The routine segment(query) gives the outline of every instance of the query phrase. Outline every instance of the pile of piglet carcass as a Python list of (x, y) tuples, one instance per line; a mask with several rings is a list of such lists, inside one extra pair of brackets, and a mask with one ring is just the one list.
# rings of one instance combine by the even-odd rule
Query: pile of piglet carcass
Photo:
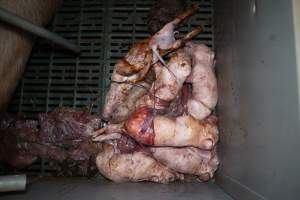
[[(202, 31), (202, 27), (197, 27), (185, 36), (181, 38), (175, 38), (174, 32), (185, 19), (196, 13), (198, 7), (195, 6), (184, 12), (167, 24), (158, 32), (152, 36), (135, 44), (123, 58), (117, 61), (111, 79), (111, 83), (106, 99), (102, 115), (92, 115), (87, 112), (63, 108), (58, 108), (52, 112), (45, 114), (40, 114), (38, 122), (21, 118), (6, 120), (10, 117), (4, 118), (1, 123), (2, 134), (0, 150), (0, 158), (13, 166), (27, 166), (40, 156), (56, 162), (53, 164), (67, 173), (82, 174), (94, 173), (97, 168), (103, 176), (115, 182), (138, 181), (149, 181), (161, 183), (166, 183), (177, 180), (186, 181), (192, 180), (207, 181), (212, 179), (219, 164), (216, 147), (218, 140), (217, 118), (212, 113), (217, 102), (217, 84), (214, 69), (214, 54), (211, 49), (204, 45), (190, 41)], [(99, 125), (101, 120), (106, 120), (106, 125), (100, 129)], [(6, 155), (9, 150), (12, 155)], [(60, 145), (69, 145), (67, 148)]]

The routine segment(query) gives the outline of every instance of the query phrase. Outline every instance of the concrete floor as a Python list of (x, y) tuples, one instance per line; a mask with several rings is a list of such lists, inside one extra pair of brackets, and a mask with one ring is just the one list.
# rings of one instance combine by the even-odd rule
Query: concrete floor
[(172, 183), (167, 185), (150, 183), (120, 183), (122, 184), (115, 183), (105, 180), (101, 180), (78, 178), (43, 178), (28, 186), (26, 192), (11, 193), (5, 194), (0, 196), (0, 199), (11, 200), (27, 200), (31, 199), (56, 200), (64, 199), (75, 200), (98, 200), (102, 199), (107, 200), (187, 200), (191, 199), (200, 200), (232, 200), (229, 196), (222, 191), (218, 186), (213, 183)]

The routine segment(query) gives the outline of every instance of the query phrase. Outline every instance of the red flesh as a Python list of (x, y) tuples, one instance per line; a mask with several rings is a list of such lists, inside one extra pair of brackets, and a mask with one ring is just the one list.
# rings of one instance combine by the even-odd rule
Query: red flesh
[(155, 136), (153, 128), (153, 109), (146, 107), (142, 107), (138, 109), (128, 118), (128, 119), (125, 124), (125, 128), (127, 132), (127, 134), (134, 138), (134, 139), (143, 144), (152, 145), (154, 144), (154, 140)]

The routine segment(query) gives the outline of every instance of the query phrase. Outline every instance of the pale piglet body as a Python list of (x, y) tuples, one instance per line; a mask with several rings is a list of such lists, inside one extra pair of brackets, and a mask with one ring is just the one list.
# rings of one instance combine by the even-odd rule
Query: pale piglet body
[(192, 76), (187, 80), (192, 83), (193, 88), (192, 93), (192, 97), (189, 99), (187, 104), (188, 112), (190, 115), (199, 120), (203, 119), (210, 115), (217, 103), (218, 98), (217, 83), (216, 77), (214, 71), (214, 55), (213, 51), (205, 45), (201, 44), (195, 44), (190, 42), (186, 45), (185, 50), (192, 58), (193, 67), (192, 72)]
[(159, 98), (160, 99), (167, 101), (172, 101), (176, 96), (181, 89), (183, 84), (185, 80), (191, 72), (191, 63), (190, 59), (186, 53), (182, 52), (179, 51), (173, 55), (170, 59), (169, 64), (168, 62), (167, 68), (162, 68), (160, 73), (157, 77), (157, 79), (154, 84), (152, 89), (153, 95)]
[(213, 177), (219, 163), (219, 160), (215, 150), (211, 151), (202, 150), (197, 148), (191, 147), (176, 148), (172, 147), (151, 147), (151, 152), (153, 153), (153, 157), (166, 166), (176, 171), (181, 173), (194, 175), (198, 176), (201, 181), (206, 181)]
[(117, 61), (112, 76), (112, 82), (109, 90), (106, 96), (105, 104), (103, 110), (102, 115), (104, 119), (109, 120), (112, 114), (116, 109), (119, 106), (124, 102), (129, 92), (132, 88), (134, 84), (138, 83), (143, 80), (152, 66), (159, 61), (165, 65), (165, 61), (161, 58), (168, 53), (176, 50), (183, 46), (186, 42), (190, 40), (202, 31), (202, 28), (198, 27), (186, 35), (184, 38), (176, 40), (174, 36), (174, 32), (183, 21), (187, 18), (192, 15), (198, 10), (195, 6), (190, 9), (184, 12), (178, 16), (172, 21), (167, 24), (158, 32), (152, 36), (137, 43), (133, 46), (125, 56), (125, 57)]
[(166, 110), (169, 106), (172, 100), (174, 100), (178, 94), (181, 90), (184, 82), (191, 72), (191, 60), (189, 56), (185, 52), (181, 51), (177, 51), (176, 53), (172, 55), (166, 67), (158, 66), (155, 68), (157, 74), (156, 79), (153, 83), (149, 93), (142, 98), (137, 103), (136, 107), (146, 106), (152, 108), (162, 110)]
[(170, 146), (179, 147), (190, 146), (197, 147), (202, 149), (211, 150), (216, 144), (218, 140), (218, 130), (216, 125), (212, 123), (208, 122), (201, 122), (195, 119), (190, 116), (182, 116), (175, 118), (176, 119), (163, 116), (158, 116), (153, 119), (155, 137), (154, 138), (154, 146)]
[(188, 115), (185, 115), (177, 117), (169, 117), (160, 115), (154, 116), (154, 110), (146, 107), (142, 107), (134, 112), (128, 119), (125, 123), (124, 126), (126, 134), (133, 138), (137, 141), (144, 144), (148, 145), (159, 146), (165, 146), (180, 147), (191, 146), (207, 150), (211, 150), (215, 146), (218, 141), (218, 134), (217, 121), (215, 117), (211, 116), (204, 120), (200, 121)]
[(112, 145), (106, 144), (103, 149), (98, 155), (96, 159), (96, 164), (101, 174), (107, 178), (116, 182), (126, 182), (131, 181), (135, 182), (140, 181), (149, 181), (161, 183), (167, 183), (176, 180), (178, 175), (166, 167), (162, 165), (153, 158), (145, 153), (141, 151), (136, 151), (132, 153), (121, 153), (116, 150)]

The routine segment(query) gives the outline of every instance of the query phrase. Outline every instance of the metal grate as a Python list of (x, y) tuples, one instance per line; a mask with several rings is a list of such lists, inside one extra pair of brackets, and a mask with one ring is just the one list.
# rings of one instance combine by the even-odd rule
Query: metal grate
[[(152, 0), (65, 0), (62, 8), (48, 28), (76, 44), (80, 46), (81, 50), (81, 54), (78, 58), (68, 54), (55, 45), (49, 43), (43, 40), (38, 40), (35, 46), (27, 68), (23, 78), (20, 82), (19, 86), (11, 103), (9, 110), (15, 112), (21, 111), (31, 117), (35, 117), (37, 113), (49, 111), (60, 105), (76, 108), (81, 108), (89, 105), (98, 97), (97, 101), (93, 107), (91, 112), (99, 112), (104, 102), (105, 94), (109, 86), (111, 73), (116, 60), (122, 57), (126, 53), (133, 43), (149, 36), (146, 23), (148, 10), (156, 2)], [(198, 36), (197, 40), (203, 42), (209, 46), (213, 46), (213, 32), (212, 21), (213, 9), (212, 0), (189, 0), (188, 4), (195, 3), (200, 7), (199, 13), (195, 15), (179, 29), (184, 35), (194, 27), (202, 24), (205, 28), (205, 32)]]

